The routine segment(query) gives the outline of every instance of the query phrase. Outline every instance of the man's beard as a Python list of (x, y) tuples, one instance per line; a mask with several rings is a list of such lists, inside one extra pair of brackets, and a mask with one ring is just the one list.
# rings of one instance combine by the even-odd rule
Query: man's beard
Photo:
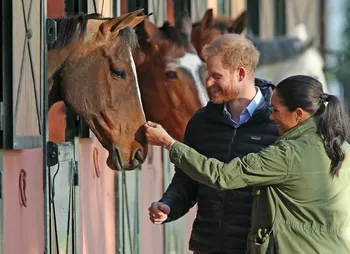
[[(209, 98), (210, 98), (213, 103), (218, 104), (222, 104), (227, 103), (235, 99), (236, 99), (239, 94), (239, 90), (238, 87), (231, 82), (232, 85), (228, 88), (224, 90), (220, 87), (216, 85), (211, 86), (207, 91), (208, 91)], [(215, 91), (215, 95), (214, 93), (213, 91)]]

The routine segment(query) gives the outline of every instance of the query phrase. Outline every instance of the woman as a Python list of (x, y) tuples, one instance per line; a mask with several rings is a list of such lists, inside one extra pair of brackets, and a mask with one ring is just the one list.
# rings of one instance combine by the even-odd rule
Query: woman
[(281, 137), (272, 145), (256, 154), (249, 154), (241, 159), (237, 158), (226, 164), (214, 159), (206, 158), (184, 144), (177, 142), (168, 135), (161, 126), (151, 123), (145, 125), (146, 136), (150, 144), (163, 146), (170, 149), (170, 160), (192, 178), (211, 187), (219, 189), (230, 189), (241, 188), (249, 185), (254, 186), (253, 196), (255, 196), (252, 215), (252, 224), (247, 246), (249, 253), (350, 253), (350, 210), (349, 206), (350, 196), (350, 147), (346, 141), (348, 134), (348, 118), (336, 96), (323, 93), (321, 83), (309, 76), (292, 76), (280, 82), (273, 93), (271, 100), (273, 111), (270, 118), (277, 124)]

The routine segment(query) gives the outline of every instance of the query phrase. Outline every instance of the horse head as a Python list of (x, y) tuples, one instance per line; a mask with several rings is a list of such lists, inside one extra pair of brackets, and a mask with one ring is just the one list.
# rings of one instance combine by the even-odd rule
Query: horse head
[(192, 115), (200, 108), (205, 105), (208, 100), (204, 85), (204, 76), (205, 66), (196, 53), (191, 48), (188, 36), (167, 22), (160, 28), (146, 20), (136, 28), (139, 40), (140, 48), (136, 53), (135, 59), (140, 86), (141, 94), (143, 105), (147, 119), (157, 122), (163, 125), (174, 138), (181, 140), (188, 122)]
[(244, 31), (247, 26), (247, 18), (246, 11), (244, 11), (234, 20), (230, 19), (220, 18), (216, 19), (214, 18), (213, 9), (208, 9), (200, 22), (193, 24), (191, 36), (191, 40), (201, 59), (203, 59), (202, 53), (202, 49), (205, 45), (209, 43), (214, 39), (223, 34), (229, 33), (233, 33), (240, 34)]
[(143, 126), (145, 122), (145, 116), (142, 107), (135, 64), (132, 54), (138, 44), (136, 35), (132, 28), (144, 20), (145, 16), (137, 16), (142, 12), (138, 10), (112, 19), (99, 19), (86, 15), (80, 15), (70, 18), (57, 20), (58, 34), (58, 40), (50, 47), (48, 60), (49, 72), (49, 106), (58, 101), (64, 101), (65, 105), (75, 113), (83, 118), (105, 149), (109, 151), (107, 162), (108, 166), (115, 170), (131, 170), (139, 166), (145, 159), (147, 152), (147, 145), (144, 137)]

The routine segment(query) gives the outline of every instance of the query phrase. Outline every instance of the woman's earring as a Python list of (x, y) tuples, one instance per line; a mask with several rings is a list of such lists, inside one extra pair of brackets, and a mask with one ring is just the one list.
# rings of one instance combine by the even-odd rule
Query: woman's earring
[(296, 119), (297, 123), (299, 124), (301, 120), (302, 119), (298, 116)]

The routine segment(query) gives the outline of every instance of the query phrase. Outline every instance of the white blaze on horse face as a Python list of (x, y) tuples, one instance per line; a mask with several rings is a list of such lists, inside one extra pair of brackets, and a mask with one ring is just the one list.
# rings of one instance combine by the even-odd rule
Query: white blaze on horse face
[(136, 67), (130, 48), (129, 50), (130, 56), (130, 60), (133, 74), (135, 79), (135, 83), (137, 90), (139, 100), (142, 111), (144, 116), (145, 116), (144, 110), (143, 109), (143, 105), (141, 100), (141, 96), (138, 80), (136, 69)]
[(199, 99), (203, 107), (204, 106), (205, 106), (209, 99), (207, 94), (205, 90), (204, 84), (202, 82), (199, 71), (200, 71), (200, 67), (204, 64), (198, 55), (190, 53), (184, 53), (186, 54), (182, 57), (177, 59), (180, 67), (186, 70), (191, 74), (198, 92)]

